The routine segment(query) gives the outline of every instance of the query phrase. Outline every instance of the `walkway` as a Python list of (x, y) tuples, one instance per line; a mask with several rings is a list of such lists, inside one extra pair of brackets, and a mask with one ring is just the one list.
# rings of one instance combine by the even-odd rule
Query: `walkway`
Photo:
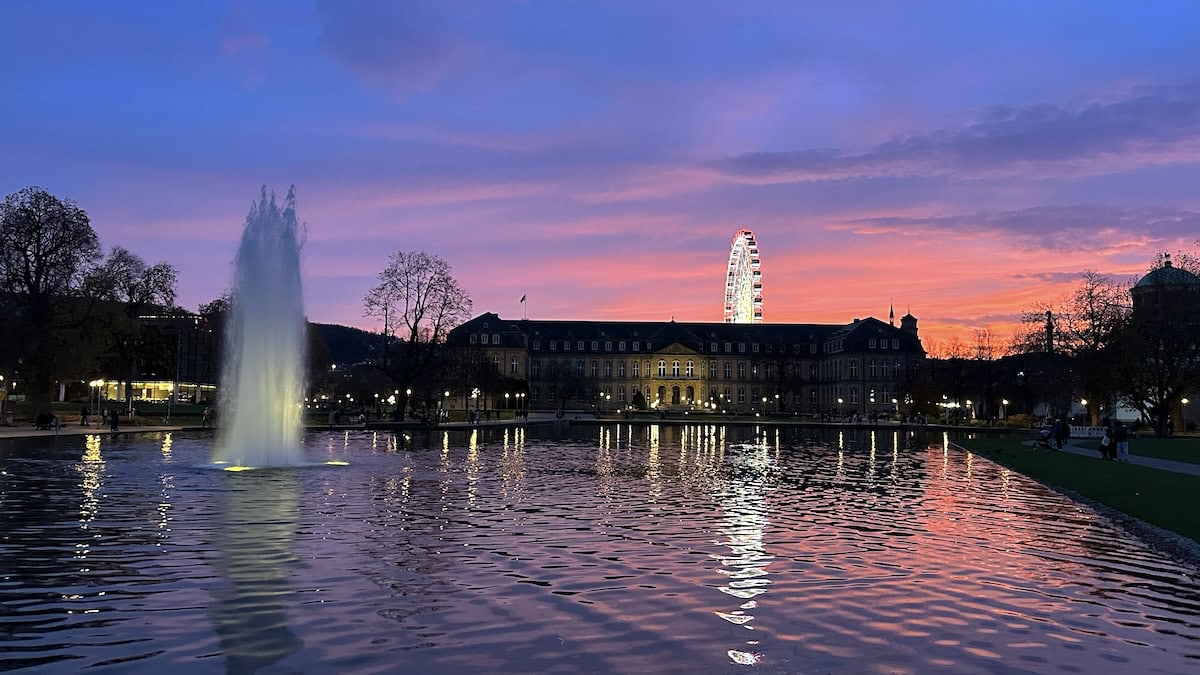
[[(1136, 443), (1131, 441), (1131, 452), (1129, 456), (1128, 463), (1155, 469), (1200, 476), (1200, 464), (1181, 462), (1133, 454), (1132, 450), (1136, 447)], [(1075, 444), (1074, 439), (1064, 446), (1063, 451), (1099, 460), (1099, 450), (1081, 447)], [(1033, 445), (1032, 440), (1026, 445)]]

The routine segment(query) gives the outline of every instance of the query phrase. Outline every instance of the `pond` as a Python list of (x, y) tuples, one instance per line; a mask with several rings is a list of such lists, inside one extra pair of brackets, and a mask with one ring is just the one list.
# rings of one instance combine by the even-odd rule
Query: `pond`
[(348, 465), (233, 473), (202, 467), (212, 456), (212, 437), (187, 433), (6, 441), (0, 452), (0, 670), (119, 672), (765, 673), (1182, 673), (1200, 670), (1200, 594), (1194, 570), (1161, 556), (1091, 511), (1015, 473), (931, 438), (888, 432), (610, 424), (582, 428), (437, 432), (413, 437), (381, 432), (308, 432), (304, 452), (314, 463), (344, 459)]

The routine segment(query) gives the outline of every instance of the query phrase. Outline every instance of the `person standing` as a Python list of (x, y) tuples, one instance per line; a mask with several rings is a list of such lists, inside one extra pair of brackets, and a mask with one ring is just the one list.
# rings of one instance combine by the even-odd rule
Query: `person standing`
[(1114, 429), (1110, 426), (1104, 429), (1104, 434), (1099, 444), (1102, 457), (1105, 460), (1116, 460), (1116, 448), (1114, 438)]
[(90, 411), (89, 407), (85, 405), (81, 409), (81, 426), (90, 426)]
[(114, 408), (110, 413), (110, 431), (115, 432), (119, 432), (120, 415), (118, 410)]
[(1116, 446), (1116, 460), (1124, 462), (1129, 462), (1129, 449), (1128, 430), (1121, 421), (1115, 422), (1114, 439)]

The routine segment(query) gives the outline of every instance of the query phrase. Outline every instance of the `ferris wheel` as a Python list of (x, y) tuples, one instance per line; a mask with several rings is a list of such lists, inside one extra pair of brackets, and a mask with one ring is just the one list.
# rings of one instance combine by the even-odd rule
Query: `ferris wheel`
[(762, 296), (761, 265), (757, 243), (752, 231), (748, 229), (741, 229), (735, 235), (730, 253), (726, 281), (724, 309), (724, 323), (762, 323)]

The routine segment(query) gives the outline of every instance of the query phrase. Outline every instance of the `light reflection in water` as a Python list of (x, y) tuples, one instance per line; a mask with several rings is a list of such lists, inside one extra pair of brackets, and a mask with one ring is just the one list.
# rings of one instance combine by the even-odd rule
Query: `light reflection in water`
[(81, 531), (81, 539), (75, 546), (74, 559), (81, 561), (80, 572), (88, 572), (87, 562), (92, 540), (100, 538), (99, 534), (89, 532), (91, 525), (96, 518), (100, 507), (100, 492), (106, 465), (101, 453), (101, 437), (97, 435), (88, 435), (85, 441), (85, 447), (80, 461), (75, 467), (81, 475), (79, 485), (82, 493), (79, 510), (78, 526)]
[[(738, 447), (733, 457), (737, 470), (732, 478), (715, 497), (721, 505), (723, 513), (721, 531), (727, 538), (717, 543), (730, 549), (730, 554), (716, 556), (723, 568), (716, 570), (726, 578), (718, 590), (742, 601), (735, 609), (714, 612), (719, 618), (752, 631), (755, 617), (751, 612), (758, 607), (757, 597), (767, 592), (770, 581), (767, 568), (773, 559), (766, 551), (764, 534), (769, 524), (767, 495), (771, 489), (768, 474), (773, 462), (764, 443)], [(728, 655), (734, 663), (751, 664), (757, 662), (758, 656), (748, 649), (756, 645), (758, 641), (748, 640), (741, 648), (728, 650)]]
[(213, 590), (214, 602), (210, 608), (211, 620), (225, 654), (227, 672), (252, 672), (267, 667), (301, 648), (304, 643), (290, 629), (285, 601), (292, 596), (288, 582), (288, 569), (295, 561), (292, 546), (295, 534), (299, 503), (299, 488), (296, 475), (291, 469), (227, 474), (229, 483), (223, 495), (222, 522), (219, 539), (220, 567), (224, 581)]
[[(467, 499), (468, 507), (472, 509), (476, 508), (476, 502), (478, 489), (477, 485), (480, 475), (480, 465), (478, 443), (478, 432), (473, 428), (468, 439), (467, 458), (465, 467), (467, 482)], [(508, 444), (508, 435), (506, 430), (504, 435), (503, 452), (507, 454)]]

